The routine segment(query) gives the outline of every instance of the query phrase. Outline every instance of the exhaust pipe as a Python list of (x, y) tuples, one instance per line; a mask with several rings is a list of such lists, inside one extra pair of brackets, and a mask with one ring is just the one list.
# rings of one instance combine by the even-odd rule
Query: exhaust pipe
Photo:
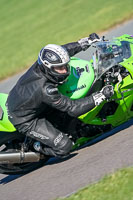
[(20, 151), (22, 152), (9, 153), (7, 152), (1, 152), (0, 155), (0, 164), (19, 163), (19, 164), (23, 163), (32, 162), (37, 162), (41, 159), (45, 157), (43, 156), (39, 153), (33, 152), (24, 152)]

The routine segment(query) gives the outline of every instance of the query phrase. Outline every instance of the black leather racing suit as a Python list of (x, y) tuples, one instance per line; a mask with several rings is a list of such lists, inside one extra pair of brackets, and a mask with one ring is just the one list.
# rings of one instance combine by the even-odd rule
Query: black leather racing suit
[[(70, 151), (72, 147), (72, 143), (70, 139), (63, 133), (59, 130), (54, 127), (50, 121), (46, 119), (47, 113), (54, 109), (57, 109), (61, 111), (66, 112), (71, 116), (76, 117), (80, 115), (85, 113), (90, 110), (95, 106), (92, 96), (81, 99), (75, 100), (71, 100), (67, 97), (63, 95), (59, 92), (56, 84), (47, 79), (45, 75), (44, 68), (36, 62), (35, 62), (27, 72), (19, 79), (17, 83), (14, 87), (10, 92), (7, 101), (7, 107), (8, 111), (9, 119), (19, 132), (35, 139), (41, 142), (47, 146), (44, 150), (47, 155), (56, 156), (62, 156), (67, 155)], [(70, 43), (62, 46), (68, 51), (70, 57), (82, 50), (78, 42), (73, 42), (75, 43)]]

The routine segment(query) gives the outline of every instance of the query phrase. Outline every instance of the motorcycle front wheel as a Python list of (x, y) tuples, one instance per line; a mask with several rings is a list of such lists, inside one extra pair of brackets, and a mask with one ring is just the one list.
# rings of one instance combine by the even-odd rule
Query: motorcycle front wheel
[[(6, 164), (0, 163), (0, 173), (3, 174), (14, 175), (21, 174), (25, 174), (37, 169), (41, 167), (46, 163), (49, 158), (49, 157), (45, 156), (47, 157), (43, 157), (45, 158), (37, 162), (24, 163), (20, 163), (14, 164), (10, 163)], [(21, 151), (20, 150), (20, 146), (21, 148), (22, 143), (24, 143), (25, 137), (17, 132), (13, 133), (7, 133), (4, 137), (0, 137), (0, 153), (5, 152)]]

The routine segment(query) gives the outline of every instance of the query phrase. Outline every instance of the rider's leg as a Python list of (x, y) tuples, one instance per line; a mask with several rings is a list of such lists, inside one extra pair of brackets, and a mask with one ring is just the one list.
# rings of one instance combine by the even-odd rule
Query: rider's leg
[(44, 149), (43, 150), (46, 155), (62, 157), (63, 155), (63, 157), (67, 155), (68, 155), (72, 148), (72, 141), (62, 132), (54, 127), (50, 122), (43, 118), (41, 119), (35, 119), (29, 126), (28, 122), (24, 124), (20, 125), (17, 125), (17, 127), (18, 131), (36, 140), (41, 142), (46, 145)]

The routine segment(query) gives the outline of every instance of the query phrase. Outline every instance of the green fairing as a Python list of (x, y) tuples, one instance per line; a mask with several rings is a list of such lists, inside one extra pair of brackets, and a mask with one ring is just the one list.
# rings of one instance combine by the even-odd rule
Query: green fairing
[(8, 96), (7, 94), (0, 93), (0, 108), (1, 106), (0, 113), (0, 117), (1, 115), (0, 122), (0, 131), (7, 132), (14, 132), (16, 129), (15, 128), (8, 119), (7, 109), (5, 103), (6, 105), (6, 101)]
[[(107, 102), (105, 100), (100, 106), (96, 106), (94, 109), (87, 113), (79, 117), (80, 120), (87, 124), (97, 125), (101, 125), (110, 124), (114, 127), (115, 127), (125, 122), (132, 117), (133, 117), (133, 112), (131, 108), (133, 103), (133, 90), (126, 92), (122, 95), (124, 95), (124, 99), (117, 100), (115, 101), (118, 105), (116, 112), (112, 115), (106, 117), (106, 121), (102, 121), (102, 119), (98, 117), (97, 116), (100, 111), (105, 103)], [(86, 95), (92, 84), (94, 79), (94, 73), (92, 64), (89, 62), (78, 59), (72, 58), (70, 64), (75, 70), (77, 66), (81, 67), (85, 66), (87, 62), (90, 70), (90, 74), (84, 73), (84, 76), (82, 76), (78, 79), (75, 79), (73, 72), (69, 81), (62, 85), (60, 88), (61, 93), (65, 95), (70, 97), (72, 99), (77, 99), (86, 96)], [(130, 36), (126, 34), (122, 36), (117, 38), (115, 38), (119, 41), (128, 41), (130, 44), (131, 53), (131, 57), (127, 59), (120, 63), (121, 65), (127, 69), (130, 73), (130, 75), (123, 79), (118, 88), (117, 89), (117, 85), (114, 85), (114, 92), (115, 90), (114, 96), (111, 98), (114, 99), (122, 98), (122, 96), (121, 92), (122, 92), (128, 89), (133, 88), (133, 37)], [(87, 84), (88, 81), (87, 89), (83, 89), (69, 93), (69, 94), (65, 91), (69, 90), (70, 92), (70, 89), (66, 89), (67, 87), (70, 88), (77, 88), (81, 87), (81, 85)], [(74, 81), (77, 81), (76, 84), (74, 84)], [(78, 83), (80, 83), (80, 86), (77, 84)]]
[(94, 80), (94, 72), (93, 67), (91, 63), (87, 61), (79, 59), (79, 58), (72, 57), (70, 63), (70, 70), (71, 72), (69, 77), (68, 78), (67, 82), (66, 82), (62, 85), (59, 86), (59, 89), (63, 95), (67, 96), (74, 100), (74, 99), (78, 99), (83, 97), (86, 96), (86, 95), (90, 88)]
[[(95, 107), (94, 109), (87, 113), (79, 117), (79, 119), (85, 123), (96, 125), (101, 125), (110, 124), (114, 127), (115, 127), (125, 122), (131, 118), (132, 116), (133, 118), (133, 109), (131, 109), (131, 108), (133, 104), (133, 90), (128, 91), (123, 93), (124, 98), (120, 100), (117, 100), (114, 102), (118, 103), (118, 107), (115, 113), (112, 115), (106, 117), (106, 121), (103, 122), (102, 119), (97, 117), (98, 114), (101, 109), (106, 102), (104, 102), (99, 106)], [(131, 55), (126, 61), (126, 58), (123, 62), (119, 63), (129, 71), (130, 75), (129, 75), (123, 79), (119, 86), (119, 88), (118, 90), (117, 85), (113, 86), (115, 87), (114, 92), (115, 90), (114, 96), (111, 98), (114, 99), (121, 98), (122, 96), (121, 92), (122, 92), (129, 89), (133, 89), (133, 37), (130, 36), (126, 34), (122, 36), (117, 38), (120, 41), (127, 41), (130, 43)]]

